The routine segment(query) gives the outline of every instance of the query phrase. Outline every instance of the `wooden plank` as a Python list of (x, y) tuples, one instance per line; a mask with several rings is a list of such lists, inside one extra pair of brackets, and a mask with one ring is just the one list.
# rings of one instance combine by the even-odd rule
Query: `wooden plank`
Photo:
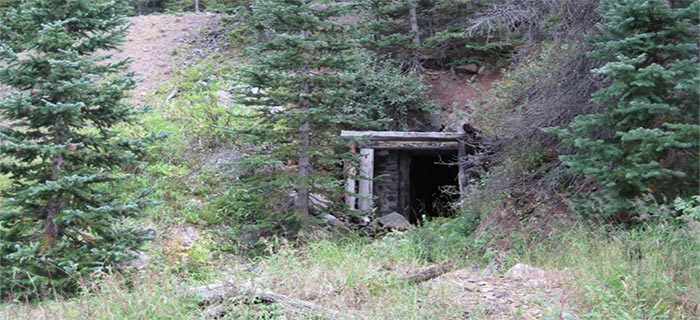
[(437, 142), (439, 141), (370, 141), (361, 145), (364, 147), (369, 148), (391, 150), (457, 150), (459, 142), (455, 141)]
[(366, 138), (373, 141), (392, 140), (397, 141), (453, 141), (465, 137), (465, 133), (459, 132), (411, 132), (389, 131), (350, 131), (344, 130), (340, 132), (342, 137)]
[(362, 148), (360, 152), (361, 156), (360, 162), (359, 177), (359, 197), (357, 202), (358, 210), (363, 211), (369, 211), (371, 207), (373, 196), (374, 160), (374, 149), (368, 148)]

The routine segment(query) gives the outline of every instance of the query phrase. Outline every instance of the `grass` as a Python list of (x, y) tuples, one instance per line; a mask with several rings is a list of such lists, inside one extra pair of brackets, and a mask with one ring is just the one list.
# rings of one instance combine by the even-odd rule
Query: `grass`
[(193, 297), (186, 295), (185, 291), (187, 284), (182, 282), (179, 278), (170, 275), (166, 272), (160, 273), (153, 272), (147, 276), (135, 276), (127, 278), (117, 274), (102, 274), (84, 282), (82, 294), (77, 297), (61, 301), (48, 301), (31, 305), (20, 305), (16, 304), (0, 305), (0, 319), (30, 320), (41, 319), (189, 319), (204, 318)]
[(447, 318), (455, 314), (449, 304), (431, 303), (438, 301), (446, 301), (450, 290), (428, 290), (424, 287), (407, 285), (397, 281), (397, 277), (401, 275), (407, 270), (428, 263), (416, 256), (410, 242), (405, 235), (398, 234), (372, 243), (356, 240), (343, 244), (325, 240), (313, 243), (301, 248), (283, 247), (275, 254), (260, 262), (262, 270), (259, 276), (274, 291), (290, 295), (344, 312), (358, 312), (375, 319), (384, 318), (404, 319), (417, 318)]
[[(399, 281), (405, 271), (433, 263), (434, 258), (452, 258), (461, 267), (482, 263), (479, 256), (466, 256), (475, 246), (490, 248), (494, 243), (464, 234), (458, 236), (445, 226), (459, 222), (448, 220), (404, 233), (392, 233), (383, 238), (372, 241), (362, 238), (314, 241), (302, 246), (295, 246), (280, 238), (266, 239), (268, 255), (250, 262), (254, 271), (245, 271), (246, 264), (219, 265), (215, 271), (210, 269), (202, 281), (206, 283), (215, 278), (242, 281), (254, 278), (263, 289), (286, 295), (348, 314), (360, 314), (370, 319), (453, 319), (462, 317), (467, 305), (458, 298), (463, 289), (459, 283), (444, 281), (433, 281), (415, 285)], [(695, 319), (700, 301), (700, 285), (696, 275), (700, 273), (700, 236), (687, 227), (660, 225), (632, 230), (601, 230), (575, 223), (534, 245), (505, 253), (510, 264), (521, 261), (548, 270), (558, 270), (567, 280), (560, 300), (553, 302), (533, 300), (532, 305), (551, 305), (552, 312), (543, 316), (557, 318), (560, 310), (569, 310), (583, 319)], [(177, 318), (197, 319), (203, 316), (196, 300), (184, 293), (187, 287), (194, 286), (188, 275), (172, 276), (172, 271), (152, 265), (150, 270), (127, 278), (116, 275), (104, 275), (86, 283), (84, 293), (79, 297), (64, 301), (48, 301), (33, 305), (2, 305), (2, 316), (9, 319), (35, 319), (46, 318), (69, 319), (158, 319)], [(229, 318), (303, 319), (300, 315), (291, 314), (272, 306), (237, 304)], [(472, 318), (488, 319), (498, 315), (489, 315), (485, 303), (470, 305)], [(423, 241), (428, 229), (444, 241)], [(459, 243), (463, 250), (446, 250)], [(522, 311), (515, 310), (511, 315), (517, 317)], [(225, 268), (232, 271), (226, 275), (221, 273)], [(426, 255), (425, 251), (434, 251), (432, 255)]]
[(573, 277), (571, 288), (575, 293), (572, 303), (579, 307), (583, 319), (690, 319), (700, 315), (700, 234), (688, 228), (679, 228), (667, 225), (660, 224), (639, 229), (605, 231), (591, 230), (581, 227), (558, 234), (551, 242), (543, 244), (527, 254), (534, 263), (564, 270)]

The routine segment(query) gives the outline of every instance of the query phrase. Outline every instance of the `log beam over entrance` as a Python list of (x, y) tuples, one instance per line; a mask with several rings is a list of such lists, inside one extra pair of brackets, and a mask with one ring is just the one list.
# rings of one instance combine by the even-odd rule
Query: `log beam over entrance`
[(466, 137), (466, 133), (456, 132), (412, 132), (390, 131), (351, 131), (343, 130), (341, 133), (341, 137), (350, 137), (362, 139), (368, 139), (368, 141), (420, 141), (427, 142), (448, 141), (455, 142), (462, 138)]

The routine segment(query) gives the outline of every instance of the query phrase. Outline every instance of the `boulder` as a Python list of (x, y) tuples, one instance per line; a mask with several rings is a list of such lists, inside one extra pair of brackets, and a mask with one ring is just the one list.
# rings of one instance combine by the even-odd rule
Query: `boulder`
[(381, 217), (377, 220), (379, 225), (384, 229), (395, 230), (403, 230), (407, 229), (411, 227), (411, 225), (407, 219), (402, 215), (396, 212), (393, 212), (388, 214)]
[(477, 74), (479, 70), (479, 66), (474, 63), (470, 63), (468, 64), (456, 66), (454, 68), (455, 71), (464, 73), (473, 74)]

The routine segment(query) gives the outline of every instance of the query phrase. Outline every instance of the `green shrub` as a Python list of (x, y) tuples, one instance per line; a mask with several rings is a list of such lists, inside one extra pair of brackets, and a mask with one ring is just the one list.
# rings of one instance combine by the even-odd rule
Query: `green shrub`
[(357, 112), (363, 112), (363, 117), (371, 121), (354, 123), (353, 129), (360, 130), (408, 130), (420, 127), (417, 122), (428, 118), (428, 124), (439, 110), (437, 105), (429, 99), (427, 88), (423, 82), (418, 80), (418, 75), (412, 73), (406, 74), (402, 73), (399, 65), (390, 60), (380, 63), (375, 60), (370, 60), (370, 62), (364, 65), (356, 84), (356, 92), (353, 103)]
[(700, 123), (697, 107), (700, 96), (700, 75), (698, 71), (697, 38), (692, 31), (698, 27), (698, 1), (669, 7), (667, 0), (642, 1), (626, 0), (622, 1), (603, 1), (599, 9), (605, 21), (601, 26), (602, 33), (590, 38), (596, 47), (590, 56), (610, 62), (592, 72), (605, 77), (608, 86), (593, 94), (593, 101), (606, 107), (602, 112), (577, 116), (568, 128), (547, 129), (557, 135), (570, 150), (560, 158), (573, 172), (589, 178), (601, 188), (593, 195), (604, 200), (594, 214), (600, 217), (627, 221), (639, 215), (633, 203), (645, 194), (652, 194), (654, 202), (665, 203), (679, 196), (686, 197), (697, 193), (700, 182)]
[(145, 193), (116, 193), (118, 186), (127, 182), (131, 172), (142, 166), (148, 138), (119, 136), (117, 129), (122, 124), (134, 122), (141, 112), (125, 101), (125, 92), (135, 87), (134, 75), (126, 72), (129, 60), (110, 60), (106, 52), (120, 46), (126, 35), (128, 22), (125, 16), (128, 4), (124, 1), (50, 1), (22, 2), (0, 14), (0, 29), (2, 33), (0, 45), (0, 86), (8, 91), (0, 99), (0, 114), (9, 121), (0, 123), (0, 174), (12, 176), (12, 184), (3, 190), (3, 203), (0, 217), (0, 297), (12, 301), (75, 293), (78, 279), (94, 272), (120, 268), (151, 235), (151, 231), (132, 222), (132, 218), (139, 217), (150, 203)]

